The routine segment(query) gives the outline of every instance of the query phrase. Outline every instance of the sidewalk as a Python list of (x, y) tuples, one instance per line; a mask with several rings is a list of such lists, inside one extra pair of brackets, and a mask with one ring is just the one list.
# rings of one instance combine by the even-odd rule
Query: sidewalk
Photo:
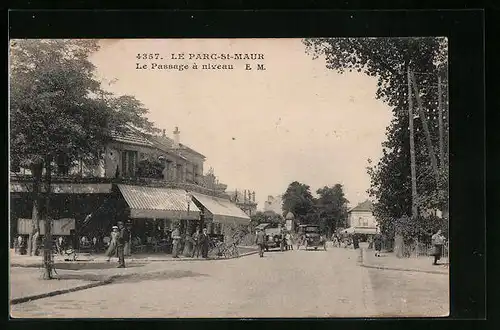
[[(66, 256), (54, 255), (54, 261), (56, 269), (62, 268), (65, 269), (82, 269), (78, 265), (82, 265), (90, 263), (107, 263), (107, 258), (103, 253), (98, 254), (78, 253), (76, 261), (65, 261), (68, 257)], [(218, 260), (220, 259), (214, 259), (192, 258), (180, 256), (179, 258), (171, 258), (173, 256), (159, 253), (153, 254), (142, 253), (144, 254), (134, 254), (125, 258), (127, 263), (142, 263), (168, 261), (197, 261)], [(42, 260), (42, 256), (36, 256), (16, 255), (11, 248), (10, 259), (10, 267), (40, 267)], [(248, 246), (238, 246), (240, 257), (241, 257), (258, 252), (256, 247)], [(112, 258), (112, 261), (116, 261), (116, 258)], [(76, 265), (74, 266), (67, 266), (69, 265)]]
[[(11, 305), (71, 292), (77, 291), (108, 284), (116, 280), (140, 278), (144, 279), (153, 278), (157, 275), (169, 271), (168, 277), (184, 276), (187, 271), (172, 271), (169, 267), (170, 263), (154, 262), (149, 261), (203, 261), (224, 260), (228, 259), (211, 259), (173, 258), (166, 256), (156, 259), (145, 256), (126, 259), (127, 268), (117, 268), (117, 261), (107, 262), (107, 257), (99, 256), (85, 260), (83, 255), (80, 261), (65, 261), (61, 258), (54, 257), (56, 273), (53, 280), (42, 280), (41, 256), (21, 256), (11, 253), (10, 280), (10, 293)], [(255, 249), (249, 247), (240, 257), (258, 253)]]
[(439, 265), (432, 265), (433, 257), (427, 257), (397, 258), (394, 253), (381, 253), (381, 257), (375, 257), (374, 250), (363, 248), (361, 250), (362, 267), (392, 270), (410, 271), (448, 275), (449, 273), (448, 261), (442, 258)]

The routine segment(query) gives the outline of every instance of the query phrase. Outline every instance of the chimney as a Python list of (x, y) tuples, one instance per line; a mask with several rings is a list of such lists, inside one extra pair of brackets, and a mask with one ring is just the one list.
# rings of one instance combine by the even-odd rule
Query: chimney
[(162, 136), (165, 137), (166, 135), (166, 130), (164, 129), (163, 128), (163, 132)]
[(174, 135), (174, 148), (179, 148), (180, 146), (180, 132), (178, 128), (179, 127), (175, 127), (175, 129), (173, 133)]

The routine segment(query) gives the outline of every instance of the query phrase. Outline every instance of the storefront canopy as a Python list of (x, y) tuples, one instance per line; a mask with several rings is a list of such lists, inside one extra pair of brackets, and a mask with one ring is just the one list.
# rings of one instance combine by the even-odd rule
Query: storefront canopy
[(213, 217), (213, 221), (216, 222), (228, 224), (238, 224), (247, 225), (250, 223), (250, 219), (248, 215), (243, 212), (240, 208), (229, 200), (197, 193), (192, 193), (193, 197), (208, 210)]
[(188, 200), (185, 190), (162, 188), (139, 186), (123, 185), (119, 184), (118, 187), (125, 200), (130, 208), (131, 214), (131, 218), (148, 218), (167, 219), (198, 220), (200, 215), (200, 210), (192, 201)]

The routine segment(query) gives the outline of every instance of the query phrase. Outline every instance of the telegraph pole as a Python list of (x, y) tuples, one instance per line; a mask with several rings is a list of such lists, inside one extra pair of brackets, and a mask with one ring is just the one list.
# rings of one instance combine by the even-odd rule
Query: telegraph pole
[(440, 166), (442, 170), (445, 164), (444, 155), (444, 132), (443, 119), (442, 98), (441, 81), (441, 77), (442, 76), (438, 75), (438, 108), (439, 118), (438, 116), (439, 124), (439, 138)]
[(410, 150), (411, 172), (412, 200), (412, 215), (415, 219), (418, 215), (417, 199), (416, 172), (415, 147), (414, 138), (414, 125), (413, 108), (412, 89), (411, 82), (412, 82), (410, 69), (409, 65), (407, 71), (408, 95), (408, 109), (409, 119), (410, 141)]

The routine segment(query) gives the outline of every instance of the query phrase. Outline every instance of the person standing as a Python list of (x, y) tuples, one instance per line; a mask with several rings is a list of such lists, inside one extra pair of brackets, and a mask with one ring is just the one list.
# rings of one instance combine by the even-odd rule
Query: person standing
[(181, 238), (179, 227), (178, 223), (177, 225), (176, 223), (175, 228), (172, 233), (172, 239), (173, 243), (172, 252), (172, 257), (174, 258), (178, 258), (179, 251), (179, 247)]
[(209, 242), (209, 238), (207, 228), (203, 228), (202, 234), (199, 237), (199, 244), (201, 248), (202, 259), (203, 258), (208, 258)]
[(191, 257), (193, 258), (196, 256), (198, 259), (200, 252), (200, 230), (198, 226), (192, 236), (193, 246)]
[(264, 253), (265, 246), (265, 235), (263, 230), (259, 228), (256, 235), (255, 243), (258, 245), (259, 249), (259, 253), (260, 257), (263, 257)]
[(439, 260), (440, 260), (442, 255), (443, 247), (445, 241), (445, 237), (441, 234), (441, 230), (438, 230), (438, 232), (432, 236), (432, 243), (434, 246), (434, 252), (433, 250), (434, 260), (433, 265), (437, 265)]
[(359, 247), (359, 239), (357, 234), (353, 234), (352, 240), (353, 244), (353, 248), (356, 249), (360, 248)]
[(373, 242), (375, 250), (375, 255), (376, 257), (380, 257), (380, 253), (382, 246), (382, 237), (380, 233), (376, 233), (373, 238)]
[(116, 257), (117, 253), (117, 246), (118, 232), (118, 228), (117, 226), (113, 226), (112, 229), (109, 247), (108, 248), (106, 252), (106, 256), (108, 257), (107, 261), (109, 262), (112, 256), (115, 255)]
[(122, 221), (118, 221), (118, 230), (117, 245), (119, 264), (118, 268), (125, 268), (125, 260), (124, 252), (125, 243), (130, 240), (129, 239), (129, 234), (128, 230), (124, 225)]
[(285, 236), (287, 246), (287, 250), (293, 250), (292, 237), (290, 232), (287, 232)]

